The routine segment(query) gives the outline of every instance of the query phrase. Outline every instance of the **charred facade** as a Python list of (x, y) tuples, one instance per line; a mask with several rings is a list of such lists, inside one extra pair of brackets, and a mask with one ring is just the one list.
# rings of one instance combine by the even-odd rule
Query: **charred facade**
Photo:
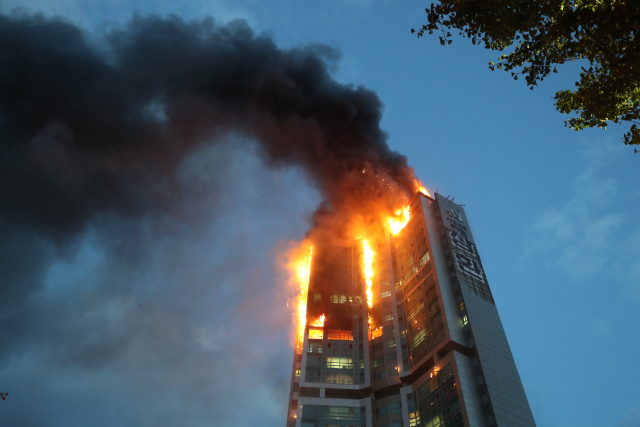
[[(339, 426), (382, 427), (534, 427), (535, 423), (504, 332), (463, 208), (438, 194), (433, 198), (417, 193), (410, 203), (410, 220), (397, 234), (387, 231), (383, 240), (366, 242), (358, 240), (315, 248), (310, 271), (304, 337), (295, 354), (286, 427), (335, 427)], [(372, 277), (365, 277), (365, 263), (371, 263)], [(373, 251), (373, 259), (366, 259), (366, 243)]]

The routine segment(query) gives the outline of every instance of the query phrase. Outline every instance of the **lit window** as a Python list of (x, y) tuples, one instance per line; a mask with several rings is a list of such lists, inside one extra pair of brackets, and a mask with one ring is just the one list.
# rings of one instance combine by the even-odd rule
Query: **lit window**
[(301, 369), (296, 369), (295, 372), (295, 377), (300, 377)]
[[(346, 303), (347, 301), (347, 296), (345, 295), (330, 295), (330, 303), (341, 303), (339, 304)], [(351, 302), (351, 297), (349, 298), (350, 302)]]
[(321, 300), (321, 294), (314, 294), (314, 302), (320, 302)]
[(459, 305), (461, 311), (464, 310), (464, 302), (460, 302)]
[(381, 298), (389, 297), (390, 296), (390, 292), (388, 289), (387, 291), (383, 291), (381, 294)]
[(352, 331), (340, 330), (329, 330), (327, 339), (332, 340), (347, 340), (352, 341), (353, 339), (353, 333)]
[(391, 347), (395, 347), (396, 345), (395, 340), (391, 339), (392, 340), (387, 340), (385, 341), (385, 345), (387, 348)]
[(327, 357), (326, 362), (327, 360), (327, 368), (337, 368), (341, 369), (345, 368), (352, 369), (353, 367), (353, 360), (352, 358), (342, 357)]
[(393, 318), (392, 314), (387, 314), (383, 316), (383, 321), (388, 321), (393, 319)]
[(463, 325), (467, 325), (468, 323), (468, 319), (466, 315), (464, 315), (462, 321), (463, 319)]
[(309, 329), (309, 339), (323, 339), (323, 330), (321, 329)]

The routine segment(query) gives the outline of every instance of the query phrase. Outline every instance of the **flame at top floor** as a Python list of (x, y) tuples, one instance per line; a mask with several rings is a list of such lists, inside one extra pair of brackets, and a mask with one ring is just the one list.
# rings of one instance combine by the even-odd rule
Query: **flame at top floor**
[(410, 219), (410, 211), (408, 207), (404, 207), (404, 208), (396, 212), (396, 216), (387, 219), (387, 222), (392, 233), (394, 235), (398, 234), (406, 225)]

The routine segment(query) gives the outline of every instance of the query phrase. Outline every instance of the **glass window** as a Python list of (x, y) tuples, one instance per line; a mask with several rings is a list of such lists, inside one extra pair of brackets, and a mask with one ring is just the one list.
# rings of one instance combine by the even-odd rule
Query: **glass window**
[(354, 377), (352, 372), (348, 371), (341, 371), (343, 372), (337, 371), (339, 372), (326, 372), (326, 383), (333, 384), (354, 384)]
[(401, 410), (401, 403), (399, 402), (395, 403), (391, 403), (390, 406), (390, 413), (399, 413)]
[(385, 357), (384, 356), (380, 356), (374, 360), (373, 367), (376, 367), (380, 365), (384, 364)]
[(314, 302), (320, 302), (321, 300), (321, 294), (314, 294)]
[(391, 423), (391, 427), (402, 427), (403, 425), (403, 424), (402, 420), (397, 420), (399, 421), (395, 421)]
[(386, 361), (395, 361), (396, 359), (396, 353), (390, 353), (386, 355)]
[(376, 409), (376, 416), (379, 417), (384, 416), (388, 414), (388, 407), (385, 405), (381, 407)]
[(329, 406), (325, 406), (324, 419), (343, 420), (353, 420), (354, 407)]
[(352, 358), (344, 357), (327, 357), (327, 367), (330, 368), (347, 368), (351, 369), (353, 366), (353, 360)]
[(391, 339), (385, 341), (385, 346), (388, 348), (397, 346), (396, 345), (395, 340)]
[[(346, 303), (347, 301), (347, 296), (345, 295), (330, 295), (330, 303), (341, 303), (339, 304)], [(351, 297), (349, 297), (349, 301), (351, 302)]]
[(309, 345), (308, 349), (308, 353), (322, 353), (322, 343), (314, 342), (310, 342)]

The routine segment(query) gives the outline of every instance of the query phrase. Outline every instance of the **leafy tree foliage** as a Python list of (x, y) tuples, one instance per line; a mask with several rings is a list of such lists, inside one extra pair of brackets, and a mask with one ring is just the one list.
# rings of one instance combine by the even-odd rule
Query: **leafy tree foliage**
[(564, 123), (572, 129), (579, 130), (589, 127), (606, 128), (609, 122), (631, 124), (630, 130), (623, 135), (625, 144), (640, 144), (640, 47), (638, 41), (640, 18), (640, 5), (637, 1), (585, 0), (442, 0), (426, 9), (428, 22), (417, 31), (418, 37), (436, 32), (440, 34), (440, 44), (445, 45), (452, 43), (450, 30), (470, 39), (473, 44), (483, 44), (487, 49), (509, 52), (500, 56), (497, 63), (489, 62), (489, 69), (501, 69), (511, 73), (515, 80), (522, 76), (531, 89), (551, 73), (557, 73), (557, 66), (571, 60), (586, 60), (575, 90), (561, 90), (555, 94), (555, 104), (558, 111), (569, 114), (575, 111), (575, 115)]

